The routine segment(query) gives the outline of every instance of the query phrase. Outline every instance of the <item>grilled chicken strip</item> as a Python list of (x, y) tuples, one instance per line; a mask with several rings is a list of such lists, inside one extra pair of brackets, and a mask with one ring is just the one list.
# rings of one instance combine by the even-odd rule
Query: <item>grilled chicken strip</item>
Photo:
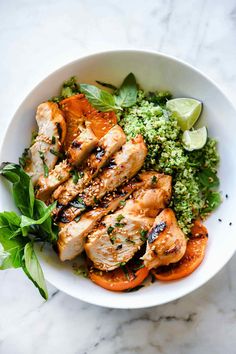
[(97, 146), (98, 140), (90, 128), (86, 128), (80, 133), (76, 139), (74, 139), (69, 149), (67, 154), (69, 163), (75, 166), (79, 166), (83, 160), (85, 160), (93, 149)]
[(95, 226), (99, 220), (110, 212), (114, 212), (120, 205), (120, 201), (124, 202), (134, 190), (139, 188), (144, 184), (141, 182), (137, 183), (130, 183), (115, 194), (105, 197), (100, 205), (92, 210), (84, 213), (81, 217), (79, 221), (73, 221), (66, 224), (60, 223), (60, 229), (59, 234), (58, 245), (59, 257), (61, 261), (70, 260), (74, 258), (80, 254), (84, 249), (84, 244), (87, 236), (92, 230)]
[(145, 144), (141, 135), (140, 135), (123, 145), (121, 150), (115, 154), (111, 160), (109, 165), (92, 181), (91, 185), (86, 188), (83, 193), (82, 199), (86, 205), (90, 205), (94, 204), (94, 199), (98, 200), (102, 198), (106, 193), (111, 191), (115, 189), (126, 181), (133, 177), (140, 169), (142, 167), (147, 154), (147, 149)]
[(37, 184), (36, 183), (41, 175), (45, 174), (45, 171), (53, 169), (57, 161), (58, 157), (58, 153), (65, 138), (66, 130), (66, 126), (64, 118), (61, 112), (56, 103), (50, 102), (46, 102), (39, 105), (36, 114), (36, 119), (38, 126), (38, 135), (34, 144), (30, 147), (29, 151), (30, 157), (30, 162), (25, 169), (25, 170), (32, 179), (33, 184)]
[(119, 150), (126, 140), (126, 137), (121, 127), (117, 125), (110, 129), (104, 137), (99, 140), (97, 149), (90, 155), (86, 162), (85, 167), (81, 169), (81, 177), (75, 185), (72, 178), (67, 181), (56, 189), (53, 195), (54, 199), (57, 199), (59, 204), (66, 205), (80, 193), (81, 193), (84, 188), (99, 171), (114, 153)]
[[(165, 184), (164, 186), (160, 187), (157, 182), (155, 187), (151, 183), (133, 193), (133, 198), (128, 200), (122, 210), (119, 210), (112, 214), (108, 215), (103, 219), (100, 227), (89, 235), (85, 248), (87, 255), (93, 262), (95, 267), (99, 269), (109, 271), (119, 267), (120, 263), (128, 262), (146, 241), (146, 237), (145, 236), (152, 225), (155, 217), (159, 211), (161, 206), (167, 202), (171, 195), (171, 177), (166, 175)], [(156, 198), (156, 189), (161, 189), (164, 188), (165, 192), (159, 195), (159, 199)], [(159, 174), (153, 172), (153, 176), (158, 177)], [(169, 196), (166, 195), (166, 190), (169, 190)], [(150, 200), (152, 200), (152, 204), (150, 206)], [(163, 174), (162, 177), (164, 181)]]
[[(66, 181), (71, 177), (71, 167), (67, 160), (63, 160), (60, 164), (56, 165), (54, 169), (50, 171), (48, 177), (40, 176), (37, 185), (37, 190), (36, 197), (44, 201), (48, 200), (53, 191), (60, 185)], [(88, 156), (92, 149), (96, 147), (98, 140), (94, 135), (90, 128), (88, 128), (83, 130), (79, 136), (74, 140), (70, 149), (70, 157), (69, 162), (76, 164), (77, 166), (83, 162)]]
[(47, 201), (50, 197), (53, 191), (61, 184), (70, 178), (71, 174), (70, 175), (71, 167), (67, 161), (68, 160), (65, 160), (60, 163), (56, 165), (54, 169), (50, 171), (48, 177), (40, 176), (39, 181), (38, 179), (37, 187), (36, 198), (41, 199), (39, 200)]
[[(115, 154), (111, 160), (109, 165), (102, 171), (80, 195), (80, 198), (86, 206), (90, 206), (96, 203), (100, 199), (107, 193), (114, 190), (126, 181), (127, 181), (133, 177), (143, 165), (147, 153), (147, 149), (141, 135), (123, 145), (121, 150)], [(64, 209), (63, 215), (66, 219), (70, 221), (74, 219), (75, 217), (81, 213), (81, 209), (77, 209), (72, 206), (65, 210)]]
[(162, 211), (156, 218), (154, 224), (148, 234), (147, 248), (145, 254), (142, 258), (146, 267), (150, 269), (155, 268), (162, 265), (167, 265), (171, 263), (175, 263), (179, 261), (183, 256), (186, 250), (187, 240), (184, 234), (178, 225), (174, 212), (169, 208)]

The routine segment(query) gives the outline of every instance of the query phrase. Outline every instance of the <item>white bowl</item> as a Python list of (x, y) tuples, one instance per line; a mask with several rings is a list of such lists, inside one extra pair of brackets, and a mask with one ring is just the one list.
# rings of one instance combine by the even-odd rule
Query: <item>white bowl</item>
[[(15, 114), (10, 124), (3, 142), (0, 157), (0, 161), (6, 161), (17, 162), (19, 156), (25, 147), (29, 145), (32, 127), (35, 126), (35, 110), (38, 104), (56, 94), (63, 81), (74, 75), (78, 77), (79, 82), (94, 83), (94, 80), (106, 81), (118, 85), (129, 72), (133, 72), (142, 88), (146, 90), (167, 89), (171, 91), (175, 97), (193, 97), (200, 100), (205, 104), (200, 124), (207, 124), (209, 135), (215, 137), (219, 142), (219, 150), (221, 161), (219, 172), (223, 202), (219, 208), (209, 218), (206, 223), (209, 233), (209, 242), (205, 258), (202, 264), (193, 274), (181, 280), (166, 283), (157, 282), (136, 292), (126, 293), (117, 293), (108, 291), (95, 285), (89, 280), (75, 275), (71, 268), (71, 264), (59, 262), (54, 252), (49, 249), (39, 255), (46, 279), (59, 289), (74, 297), (93, 304), (115, 308), (141, 308), (162, 304), (181, 297), (189, 293), (205, 283), (221, 269), (231, 257), (236, 250), (235, 211), (236, 190), (235, 186), (236, 176), (236, 141), (235, 137), (236, 127), (236, 112), (232, 105), (218, 87), (204, 75), (191, 66), (176, 59), (159, 53), (133, 50), (123, 50), (99, 53), (81, 58), (66, 65), (53, 73), (44, 80), (28, 95)], [(13, 210), (14, 206), (9, 192), (6, 188), (6, 183), (0, 182), (0, 210)], [(228, 199), (225, 198), (225, 193), (229, 195)], [(219, 217), (223, 222), (217, 221)], [(232, 222), (232, 227), (228, 224)]]

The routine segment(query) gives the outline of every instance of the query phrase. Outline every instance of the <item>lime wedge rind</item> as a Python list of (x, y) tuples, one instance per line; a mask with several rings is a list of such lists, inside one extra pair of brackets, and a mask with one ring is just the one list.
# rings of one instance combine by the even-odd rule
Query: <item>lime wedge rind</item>
[(207, 141), (207, 129), (205, 126), (196, 130), (188, 130), (184, 131), (182, 138), (182, 140), (183, 146), (185, 150), (190, 151), (198, 150), (202, 148), (203, 148)]
[(172, 116), (176, 118), (180, 127), (182, 131), (189, 130), (192, 128), (197, 121), (200, 116), (202, 112), (203, 105), (201, 101), (191, 98), (177, 98), (167, 101), (166, 106), (169, 111), (171, 111), (172, 115)]

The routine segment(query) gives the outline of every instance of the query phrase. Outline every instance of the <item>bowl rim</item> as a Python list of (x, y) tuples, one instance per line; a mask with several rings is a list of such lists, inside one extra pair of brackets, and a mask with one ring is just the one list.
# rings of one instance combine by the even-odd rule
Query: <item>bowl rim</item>
[[(72, 65), (81, 60), (87, 60), (105, 54), (110, 54), (127, 53), (140, 55), (144, 53), (158, 56), (164, 59), (167, 59), (180, 64), (192, 70), (206, 80), (218, 90), (223, 95), (229, 106), (236, 112), (236, 107), (219, 85), (200, 70), (187, 62), (174, 56), (159, 51), (143, 49), (131, 49), (128, 48), (124, 49), (117, 49), (97, 51), (84, 55), (82, 55), (51, 72), (45, 77), (35, 86), (30, 90), (9, 120), (9, 122), (1, 139), (0, 146), (0, 162), (3, 158), (2, 153), (5, 142), (14, 122), (15, 118), (29, 97), (46, 81), (52, 76), (62, 71), (67, 67)], [(149, 303), (145, 303), (140, 306), (139, 304), (135, 305), (135, 300), (132, 306), (128, 306), (120, 303), (110, 305), (109, 303), (103, 304), (105, 303), (98, 298), (93, 300), (82, 297), (79, 297), (71, 291), (64, 289), (53, 281), (50, 276), (44, 278), (51, 284), (64, 293), (82, 301), (95, 305), (108, 308), (127, 309), (147, 308), (162, 305), (183, 297), (193, 292), (201, 287), (218, 274), (221, 269), (227, 264), (234, 254), (236, 250), (236, 242), (235, 244), (235, 248), (232, 248), (228, 256), (220, 265), (216, 266), (214, 270), (209, 273), (207, 277), (198, 282), (197, 285), (189, 286), (188, 289), (183, 290), (181, 294), (174, 294), (166, 300), (159, 301), (157, 304), (156, 301)]]

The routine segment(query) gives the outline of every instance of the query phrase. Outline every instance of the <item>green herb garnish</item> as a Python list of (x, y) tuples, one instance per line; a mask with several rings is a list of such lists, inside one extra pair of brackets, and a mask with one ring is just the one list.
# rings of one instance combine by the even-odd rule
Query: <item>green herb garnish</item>
[(62, 159), (64, 158), (64, 154), (60, 152), (55, 150), (56, 149), (51, 148), (50, 151), (52, 154)]
[(156, 184), (157, 182), (157, 177), (155, 176), (153, 176), (151, 180), (152, 185), (153, 184)]
[(103, 81), (96, 80), (97, 83), (102, 86), (113, 90), (116, 91), (117, 89), (117, 87), (109, 83), (101, 82)]
[(48, 207), (43, 201), (35, 199), (32, 183), (30, 178), (19, 165), (12, 163), (3, 163), (0, 168), (0, 174), (12, 183), (12, 192), (15, 203), (17, 207), (22, 214), (19, 215), (14, 212), (4, 212), (0, 213), (0, 269), (15, 268), (22, 267), (25, 273), (38, 289), (41, 294), (46, 300), (48, 296), (43, 273), (34, 250), (34, 242), (39, 241), (46, 241), (52, 244), (56, 244), (58, 231), (52, 220), (51, 213), (56, 206), (56, 202)]
[(124, 200), (122, 200), (118, 203), (122, 206), (125, 206), (126, 205), (126, 201)]
[(147, 236), (146, 238), (148, 231), (146, 230), (142, 229), (139, 231), (141, 236), (141, 240), (145, 242), (146, 240), (147, 242)]
[[(93, 106), (100, 111), (106, 112), (111, 111), (123, 110), (123, 108), (131, 107), (136, 103), (137, 97), (137, 86), (135, 77), (131, 72), (124, 80), (120, 88), (116, 91), (116, 95), (113, 95), (107, 91), (102, 90), (95, 86), (86, 84), (80, 84), (80, 88), (81, 92), (85, 94), (86, 97)], [(108, 87), (108, 84), (104, 84)], [(108, 88), (111, 88), (110, 84)]]
[(80, 276), (81, 275), (85, 278), (89, 277), (88, 276), (88, 272), (87, 268), (83, 265), (81, 265), (77, 267), (74, 267), (74, 272), (75, 274)]
[(112, 232), (113, 232), (114, 228), (115, 227), (109, 226), (107, 229), (107, 232), (109, 236)]
[(137, 99), (137, 85), (135, 77), (133, 73), (130, 73), (124, 80), (121, 86), (118, 91), (118, 93), (115, 97), (115, 102), (117, 106), (124, 108), (130, 107), (134, 105), (136, 103)]
[(76, 170), (70, 170), (70, 174), (72, 177), (73, 183), (76, 184), (77, 184), (77, 183), (79, 179), (78, 175), (78, 171)]
[(121, 214), (119, 214), (116, 219), (118, 221), (116, 222), (120, 222), (123, 218), (124, 220), (124, 216)]
[(114, 226), (120, 228), (124, 227), (126, 224), (127, 223), (123, 223), (117, 222), (117, 224), (116, 222)]
[(86, 97), (93, 106), (100, 111), (106, 112), (109, 111), (119, 110), (122, 108), (118, 106), (117, 107), (114, 96), (110, 93), (106, 91), (102, 90), (95, 86), (86, 84), (81, 84), (80, 87), (81, 92), (85, 94)]
[(39, 151), (39, 155), (43, 163), (44, 175), (44, 177), (48, 177), (49, 173), (49, 171), (48, 167), (45, 162), (45, 157), (43, 152), (41, 151)]
[(115, 243), (116, 237), (115, 236), (111, 236), (110, 239), (111, 243), (114, 244)]
[(19, 159), (19, 164), (20, 164), (22, 168), (26, 167), (27, 164), (29, 160), (29, 148), (25, 148), (23, 154), (22, 152), (22, 156)]

